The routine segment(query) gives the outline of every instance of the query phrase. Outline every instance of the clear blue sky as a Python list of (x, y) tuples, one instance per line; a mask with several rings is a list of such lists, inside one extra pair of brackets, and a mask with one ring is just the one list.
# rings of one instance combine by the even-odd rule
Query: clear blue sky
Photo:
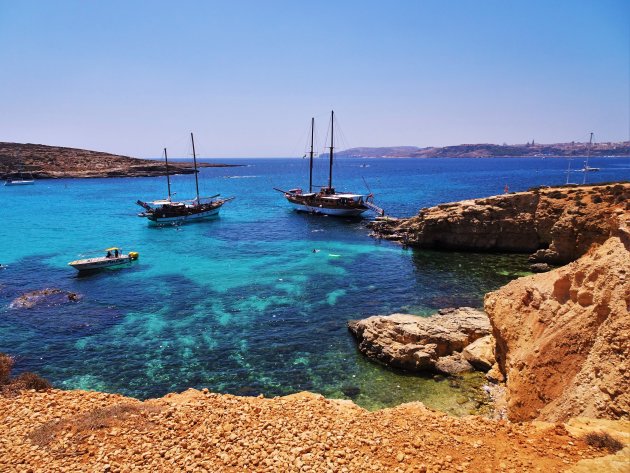
[(185, 150), (187, 132), (195, 131), (204, 157), (293, 156), (302, 152), (311, 115), (317, 117), (323, 139), (330, 109), (335, 108), (348, 146), (379, 146), (402, 145), (433, 146), (484, 142), (503, 143), (585, 141), (592, 130), (597, 141), (630, 140), (630, 0), (426, 1), (272, 1), (64, 1), (0, 0), (0, 141), (32, 142), (94, 149), (144, 157), (157, 156), (163, 146), (172, 147), (174, 156)]

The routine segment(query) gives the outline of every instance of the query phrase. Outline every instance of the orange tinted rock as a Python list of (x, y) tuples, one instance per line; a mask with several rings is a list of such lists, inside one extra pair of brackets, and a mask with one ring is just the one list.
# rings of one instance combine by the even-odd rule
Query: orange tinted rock
[(592, 244), (604, 242), (620, 224), (620, 219), (630, 208), (630, 183), (554, 188), (547, 188), (445, 204), (421, 210), (417, 216), (406, 219), (380, 219), (370, 224), (375, 236), (404, 242), (406, 245), (419, 247), (479, 251), (509, 251), (533, 253), (533, 261), (560, 264), (572, 261), (584, 254)]
[[(577, 416), (600, 417), (616, 419), (630, 416), (630, 285), (630, 233), (622, 226), (618, 236), (609, 238), (603, 245), (592, 249), (578, 260), (568, 265), (550, 272), (518, 279), (498, 290), (486, 295), (485, 307), (493, 326), (499, 367), (507, 379), (508, 399), (508, 415), (513, 420), (543, 419), (555, 421)], [(536, 305), (531, 303), (533, 293), (540, 295), (540, 302)]]

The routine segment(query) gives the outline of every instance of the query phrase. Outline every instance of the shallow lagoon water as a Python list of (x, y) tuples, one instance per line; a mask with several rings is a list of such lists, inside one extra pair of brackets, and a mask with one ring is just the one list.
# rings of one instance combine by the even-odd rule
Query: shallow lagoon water
[[(346, 321), (375, 314), (403, 312), (427, 315), (444, 306), (481, 306), (484, 293), (526, 273), (526, 256), (413, 251), (369, 237), (364, 221), (296, 214), (272, 187), (288, 188), (305, 182), (306, 161), (297, 159), (226, 160), (247, 166), (203, 169), (200, 177), (203, 193), (238, 197), (223, 208), (221, 217), (210, 222), (155, 228), (136, 216), (135, 200), (164, 197), (165, 178), (69, 180), (41, 181), (30, 187), (0, 187), (2, 261), (9, 267), (0, 271), (0, 351), (16, 355), (18, 371), (36, 371), (59, 387), (103, 390), (146, 398), (193, 387), (234, 394), (273, 396), (309, 389), (333, 397), (351, 398), (368, 409), (389, 406), (412, 400), (455, 413), (467, 412), (475, 402), (462, 402), (462, 396), (472, 399), (481, 379), (473, 376), (456, 387), (452, 382), (394, 372), (363, 359), (346, 328)], [(555, 185), (565, 182), (566, 160), (549, 159), (433, 160), (340, 160), (334, 171), (346, 189), (362, 191), (363, 176), (381, 205), (394, 215), (407, 216), (428, 205), (501, 193), (506, 182), (514, 192), (536, 185)], [(79, 278), (66, 263), (86, 251), (115, 245), (140, 252), (140, 260), (130, 267)], [(82, 294), (81, 302), (26, 310), (9, 309), (10, 301), (25, 291), (54, 286)], [(590, 163), (603, 169), (587, 177), (603, 181), (630, 177), (630, 160), (597, 158)], [(191, 176), (174, 176), (173, 187), (181, 198), (191, 196), (195, 187)]]

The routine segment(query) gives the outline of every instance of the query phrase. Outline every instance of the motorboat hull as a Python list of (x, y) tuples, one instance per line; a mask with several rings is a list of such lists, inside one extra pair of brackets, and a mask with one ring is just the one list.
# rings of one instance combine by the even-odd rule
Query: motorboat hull
[(109, 258), (105, 257), (87, 259), (74, 261), (69, 263), (68, 264), (78, 271), (89, 271), (107, 268), (129, 264), (132, 260), (131, 256), (127, 255), (121, 255), (123, 256)]
[(7, 186), (16, 186), (33, 185), (35, 181), (31, 180), (21, 180), (19, 181), (6, 181), (4, 185)]

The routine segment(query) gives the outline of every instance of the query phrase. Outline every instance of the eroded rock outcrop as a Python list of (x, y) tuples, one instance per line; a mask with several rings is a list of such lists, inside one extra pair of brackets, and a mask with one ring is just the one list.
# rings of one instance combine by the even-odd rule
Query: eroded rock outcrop
[(603, 243), (620, 224), (620, 219), (630, 208), (630, 183), (550, 188), (541, 188), (530, 191), (444, 204), (421, 210), (417, 216), (406, 219), (380, 219), (371, 224), (374, 236), (400, 241), (407, 245), (424, 248), (483, 251), (500, 251), (534, 253), (531, 261), (558, 264), (570, 262), (584, 254), (593, 243)]
[(603, 245), (593, 248), (577, 261), (548, 273), (518, 279), (485, 297), (485, 309), (491, 320), (496, 341), (496, 356), (500, 369), (507, 379), (508, 399), (508, 415), (510, 419), (519, 421), (537, 418), (553, 421), (579, 416), (610, 418), (630, 418), (630, 264), (630, 233), (623, 227), (615, 236), (608, 239)]
[[(482, 357), (489, 358), (489, 352), (473, 348), (466, 359), (462, 351), (472, 343), (490, 335), (491, 328), (487, 315), (481, 311), (466, 307), (457, 309), (444, 309), (429, 318), (406, 314), (394, 314), (387, 316), (373, 316), (365, 319), (350, 321), (348, 327), (358, 340), (360, 351), (368, 357), (388, 366), (413, 371), (435, 371), (448, 374), (453, 374), (472, 370), (474, 365), (483, 367), (485, 362), (478, 359), (479, 352), (483, 351)], [(488, 359), (489, 368), (495, 362)]]

